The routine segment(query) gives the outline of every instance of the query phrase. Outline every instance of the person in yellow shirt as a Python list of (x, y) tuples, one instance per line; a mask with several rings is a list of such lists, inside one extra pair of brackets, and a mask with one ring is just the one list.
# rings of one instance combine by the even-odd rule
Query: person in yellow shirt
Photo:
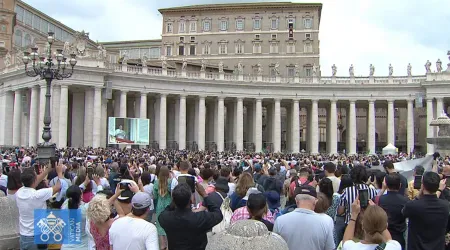
[[(420, 191), (419, 189), (414, 189), (414, 179), (408, 183), (407, 197), (411, 200), (415, 199), (418, 195)], [(414, 176), (422, 176), (424, 172), (424, 167), (420, 165), (419, 165), (414, 168)]]

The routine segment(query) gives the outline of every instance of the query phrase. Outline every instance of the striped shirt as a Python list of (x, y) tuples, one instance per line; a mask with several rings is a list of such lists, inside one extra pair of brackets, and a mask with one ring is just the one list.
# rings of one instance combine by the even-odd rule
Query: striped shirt
[(351, 205), (355, 200), (358, 195), (358, 190), (361, 189), (368, 189), (369, 199), (373, 199), (377, 194), (377, 193), (376, 189), (365, 184), (354, 184), (354, 186), (350, 187), (344, 189), (342, 194), (341, 195), (340, 206), (344, 206), (345, 208), (345, 223), (347, 224), (350, 219), (351, 213)]

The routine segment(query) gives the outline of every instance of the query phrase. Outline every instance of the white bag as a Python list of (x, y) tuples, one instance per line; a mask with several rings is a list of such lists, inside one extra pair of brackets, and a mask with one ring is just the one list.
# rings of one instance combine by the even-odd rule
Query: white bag
[(230, 226), (231, 222), (231, 218), (233, 214), (233, 213), (230, 207), (230, 199), (229, 197), (223, 198), (223, 197), (219, 192), (215, 192), (218, 193), (220, 195), (223, 200), (222, 204), (220, 208), (221, 211), (223, 216), (223, 220), (218, 224), (212, 228), (213, 235), (224, 231)]

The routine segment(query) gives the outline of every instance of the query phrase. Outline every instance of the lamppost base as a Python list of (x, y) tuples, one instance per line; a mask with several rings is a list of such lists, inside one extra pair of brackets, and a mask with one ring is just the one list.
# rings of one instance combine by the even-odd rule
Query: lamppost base
[(39, 143), (37, 146), (37, 150), (38, 154), (37, 159), (40, 165), (45, 165), (49, 163), (51, 158), (56, 156), (56, 144), (47, 142), (43, 142), (45, 143)]

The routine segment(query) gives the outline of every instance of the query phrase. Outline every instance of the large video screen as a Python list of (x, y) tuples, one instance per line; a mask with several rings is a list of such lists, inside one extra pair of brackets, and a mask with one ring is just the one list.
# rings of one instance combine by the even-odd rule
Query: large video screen
[(108, 144), (130, 144), (145, 145), (149, 145), (149, 119), (127, 118), (109, 117), (108, 132)]

